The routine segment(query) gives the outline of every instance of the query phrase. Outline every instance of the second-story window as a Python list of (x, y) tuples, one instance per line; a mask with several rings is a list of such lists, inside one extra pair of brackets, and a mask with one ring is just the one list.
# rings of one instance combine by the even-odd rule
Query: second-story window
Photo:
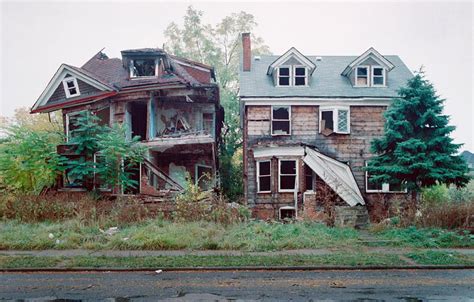
[(305, 86), (307, 85), (307, 81), (306, 68), (304, 67), (295, 67), (294, 70), (294, 85), (297, 86)]
[(365, 87), (363, 86), (368, 86), (369, 83), (368, 78), (368, 67), (366, 66), (360, 66), (356, 68), (356, 75), (355, 80), (356, 86), (360, 86)]
[(272, 113), (271, 117), (272, 117), (271, 131), (272, 135), (290, 135), (291, 129), (291, 106), (272, 106)]
[(320, 132), (324, 135), (329, 135), (333, 133), (347, 134), (350, 133), (350, 111), (348, 107), (344, 107), (340, 108), (336, 107), (332, 108), (333, 107), (321, 107), (320, 110)]
[(149, 77), (156, 76), (157, 69), (156, 66), (156, 60), (154, 59), (136, 59), (130, 61), (130, 76), (131, 78), (142, 77)]
[(281, 86), (289, 86), (290, 84), (290, 68), (288, 67), (282, 67), (278, 68), (278, 85)]
[(76, 78), (72, 77), (68, 77), (63, 80), (63, 86), (65, 91), (66, 97), (67, 98), (78, 96), (80, 95), (80, 93), (78, 83)]
[(372, 66), (372, 86), (385, 86), (385, 71), (383, 67)]

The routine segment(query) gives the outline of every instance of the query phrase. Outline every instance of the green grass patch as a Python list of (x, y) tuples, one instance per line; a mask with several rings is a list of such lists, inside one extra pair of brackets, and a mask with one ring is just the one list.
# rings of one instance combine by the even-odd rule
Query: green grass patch
[(224, 250), (263, 251), (310, 248), (350, 247), (358, 245), (358, 231), (348, 228), (331, 228), (321, 224), (301, 222), (288, 224), (257, 221), (235, 224), (227, 226), (209, 222), (172, 222), (164, 220), (150, 220), (133, 225), (118, 225), (120, 231), (112, 236), (103, 234), (99, 231), (100, 225), (85, 225), (76, 220), (70, 220), (62, 223), (22, 223), (15, 221), (6, 221), (0, 222), (0, 249), (34, 250), (51, 249), (75, 249), (79, 248), (90, 249), (147, 250), (167, 250), (188, 249), (205, 250), (209, 249)]
[(465, 255), (458, 253), (453, 252), (453, 253), (442, 251), (422, 251), (418, 252), (412, 252), (405, 255), (410, 258), (419, 264), (428, 265), (474, 265), (474, 255)]
[(377, 238), (388, 241), (377, 245), (385, 245), (406, 247), (427, 248), (443, 248), (466, 247), (474, 247), (474, 236), (470, 235), (468, 231), (454, 231), (435, 228), (417, 228), (412, 226), (405, 228), (392, 228), (380, 231), (375, 234)]
[(384, 266), (405, 264), (397, 255), (393, 255), (370, 253), (336, 253), (328, 255), (294, 255), (260, 256), (201, 256), (189, 255), (185, 256), (129, 257), (88, 257), (84, 256), (70, 257), (34, 257), (18, 256), (0, 257), (0, 268), (18, 268), (22, 267), (29, 268), (35, 267), (42, 268), (49, 267), (53, 268), (59, 266), (68, 268), (72, 267), (85, 268), (152, 268), (161, 269), (181, 267), (232, 267), (255, 266), (263, 267), (276, 266), (280, 267), (293, 266), (316, 266), (333, 265), (356, 266), (381, 265)]

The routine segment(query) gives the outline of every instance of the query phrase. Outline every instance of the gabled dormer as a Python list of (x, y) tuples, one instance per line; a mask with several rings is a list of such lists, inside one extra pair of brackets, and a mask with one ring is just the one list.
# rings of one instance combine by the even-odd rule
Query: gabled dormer
[(388, 73), (395, 67), (392, 63), (373, 48), (371, 47), (360, 56), (354, 60), (346, 67), (342, 73), (342, 75), (348, 77), (353, 87), (387, 87), (387, 83)]
[(313, 62), (299, 52), (296, 48), (293, 47), (277, 59), (271, 64), (268, 66), (267, 75), (272, 76), (274, 85), (278, 87), (299, 86), (309, 86), (310, 78), (314, 71), (316, 66)]

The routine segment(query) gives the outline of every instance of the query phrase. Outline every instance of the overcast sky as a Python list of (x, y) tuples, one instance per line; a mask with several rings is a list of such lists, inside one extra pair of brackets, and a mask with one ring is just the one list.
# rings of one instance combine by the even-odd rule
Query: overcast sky
[(471, 1), (421, 2), (412, 1), (398, 2), (225, 2), (58, 2), (3, 2), (1, 6), (1, 84), (0, 115), (11, 116), (17, 107), (33, 105), (61, 63), (68, 63), (79, 67), (104, 46), (109, 57), (118, 57), (122, 49), (145, 47), (161, 47), (164, 41), (163, 31), (170, 22), (182, 23), (182, 18), (189, 3), (203, 12), (206, 23), (217, 23), (223, 16), (243, 10), (254, 15), (259, 25), (255, 32), (263, 38), (274, 54), (281, 54), (293, 46), (306, 55), (359, 55), (372, 46), (385, 55), (399, 55), (411, 70), (424, 66), (428, 77), (434, 84), (439, 94), (446, 99), (445, 113), (451, 115), (451, 123), (458, 128), (453, 135), (457, 143), (465, 143), (464, 149), (474, 151), (473, 58), (473, 6)]

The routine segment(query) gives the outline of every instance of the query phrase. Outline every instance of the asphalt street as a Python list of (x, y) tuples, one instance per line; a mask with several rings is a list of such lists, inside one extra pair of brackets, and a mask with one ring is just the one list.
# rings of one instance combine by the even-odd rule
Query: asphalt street
[(474, 270), (367, 270), (311, 271), (207, 271), (163, 272), (159, 274), (152, 272), (86, 272), (64, 273), (0, 273), (0, 300), (25, 301), (152, 301), (162, 300), (167, 301), (474, 301)]

